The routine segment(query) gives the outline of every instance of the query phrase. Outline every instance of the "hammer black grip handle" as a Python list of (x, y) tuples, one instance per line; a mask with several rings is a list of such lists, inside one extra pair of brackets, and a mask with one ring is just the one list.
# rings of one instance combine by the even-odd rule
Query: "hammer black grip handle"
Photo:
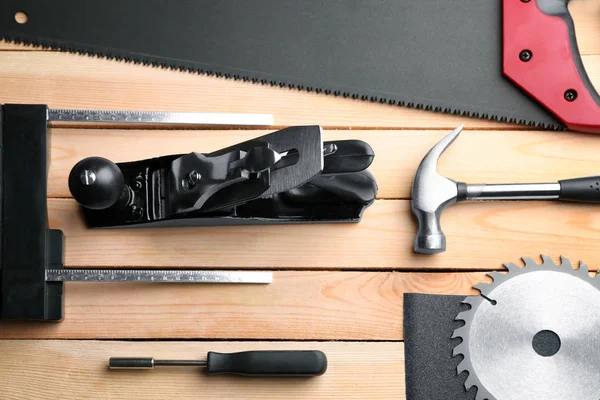
[(266, 375), (293, 376), (316, 376), (324, 374), (327, 368), (327, 359), (325, 354), (320, 351), (245, 351), (247, 352), (229, 353), (225, 353), (209, 352), (207, 360), (207, 370), (209, 374)]
[(591, 177), (586, 177), (570, 179), (559, 181), (560, 188), (559, 200), (569, 201), (595, 203), (600, 203), (600, 176), (589, 176)]

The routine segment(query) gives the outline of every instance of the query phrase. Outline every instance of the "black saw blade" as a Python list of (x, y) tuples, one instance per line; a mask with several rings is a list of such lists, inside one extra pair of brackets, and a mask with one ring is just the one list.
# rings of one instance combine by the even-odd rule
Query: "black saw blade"
[[(503, 77), (501, 68), (502, 46), (502, 0), (245, 0), (114, 0), (92, 1), (63, 0), (45, 1), (23, 0), (0, 0), (0, 37), (10, 41), (28, 43), (61, 50), (102, 56), (268, 84), (380, 102), (553, 129), (564, 129), (563, 125), (540, 105)], [(14, 15), (21, 11), (28, 15), (27, 23), (18, 23)]]

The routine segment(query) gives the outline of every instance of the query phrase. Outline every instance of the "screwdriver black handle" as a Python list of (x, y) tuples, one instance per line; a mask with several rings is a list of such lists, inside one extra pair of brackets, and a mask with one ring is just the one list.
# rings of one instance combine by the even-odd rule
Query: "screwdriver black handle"
[(225, 353), (209, 352), (207, 360), (207, 370), (209, 374), (228, 374), (251, 375), (306, 376), (318, 376), (324, 374), (327, 368), (327, 359), (325, 354), (320, 351), (312, 350), (310, 351), (250, 351), (234, 353)]
[(600, 176), (588, 176), (590, 177), (585, 177), (563, 180), (559, 181), (560, 188), (559, 200), (569, 201), (593, 203), (600, 202)]

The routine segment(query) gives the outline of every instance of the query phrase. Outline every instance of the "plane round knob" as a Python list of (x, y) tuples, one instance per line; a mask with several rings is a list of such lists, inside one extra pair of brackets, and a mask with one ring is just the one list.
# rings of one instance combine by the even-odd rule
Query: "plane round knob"
[(88, 157), (77, 163), (72, 169), (69, 175), (69, 188), (71, 193), (77, 202), (82, 206), (89, 209), (97, 210), (101, 210), (109, 208), (116, 204), (123, 194), (126, 188), (122, 171), (116, 164), (106, 158), (98, 157)]

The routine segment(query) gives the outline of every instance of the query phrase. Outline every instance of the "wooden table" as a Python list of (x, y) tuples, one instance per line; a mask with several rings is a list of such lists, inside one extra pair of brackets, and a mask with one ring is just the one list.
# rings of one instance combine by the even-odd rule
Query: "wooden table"
[[(441, 172), (456, 179), (472, 182), (540, 182), (600, 173), (600, 138), (586, 133), (534, 131), (515, 126), (271, 87), (2, 43), (0, 57), (0, 103), (43, 103), (55, 108), (119, 109), (264, 113), (273, 114), (276, 127), (317, 123), (325, 128), (325, 139), (356, 138), (370, 142), (377, 155), (371, 169), (379, 182), (379, 198), (366, 212), (360, 224), (119, 230), (86, 230), (67, 188), (67, 175), (77, 160), (97, 154), (118, 162), (188, 151), (209, 152), (268, 132), (255, 130), (194, 130), (52, 129), (48, 197), (49, 225), (66, 233), (66, 267), (147, 268), (174, 267), (274, 269), (274, 283), (266, 286), (227, 286), (128, 284), (66, 284), (65, 321), (58, 323), (0, 324), (0, 397), (4, 399), (148, 399), (157, 398), (264, 399), (404, 399), (402, 300), (404, 292), (472, 294), (471, 285), (485, 278), (485, 270), (500, 269), (502, 263), (542, 253), (585, 260), (593, 270), (599, 268), (600, 210), (597, 206), (546, 202), (505, 202), (454, 205), (444, 213), (443, 223), (448, 239), (448, 252), (434, 256), (420, 256), (412, 252), (412, 239), (417, 227), (409, 210), (410, 185), (415, 169), (427, 150), (451, 129), (464, 122), (467, 129), (439, 162)], [(109, 356), (203, 357), (208, 350), (227, 351), (254, 349), (323, 349), (330, 359), (327, 375), (309, 380), (269, 380), (203, 376), (195, 369), (112, 372), (106, 366)], [(577, 1), (572, 4), (581, 52), (591, 78), (600, 86), (600, 1)]]

